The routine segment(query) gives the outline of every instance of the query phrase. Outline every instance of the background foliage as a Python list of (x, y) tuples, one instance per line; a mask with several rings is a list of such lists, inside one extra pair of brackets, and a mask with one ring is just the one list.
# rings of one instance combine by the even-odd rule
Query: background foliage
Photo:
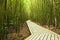
[(23, 23), (24, 22), (29, 19), (34, 21), (37, 22), (38, 22), (42, 25), (52, 25), (57, 27), (55, 28), (60, 27), (60, 0), (0, 0), (0, 35), (2, 35), (6, 33), (8, 33), (8, 31), (9, 27), (13, 25), (14, 26), (16, 26), (14, 28), (22, 27), (21, 26)]

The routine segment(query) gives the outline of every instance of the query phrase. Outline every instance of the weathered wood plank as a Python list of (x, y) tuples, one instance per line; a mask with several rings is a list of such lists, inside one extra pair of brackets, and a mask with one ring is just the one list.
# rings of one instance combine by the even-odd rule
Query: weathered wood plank
[(43, 40), (47, 40), (47, 39), (49, 35), (50, 34), (46, 34)]
[(39, 34), (35, 34), (37, 35), (31, 40), (36, 40), (38, 38)]
[(56, 40), (54, 38), (54, 34), (51, 35), (51, 40)]
[(40, 39), (42, 35), (41, 34), (35, 39), (38, 40)]
[(42, 34), (41, 38), (38, 40), (43, 40), (45, 36), (45, 34), (46, 33)]
[(55, 36), (55, 40), (59, 40), (58, 36), (56, 34)]

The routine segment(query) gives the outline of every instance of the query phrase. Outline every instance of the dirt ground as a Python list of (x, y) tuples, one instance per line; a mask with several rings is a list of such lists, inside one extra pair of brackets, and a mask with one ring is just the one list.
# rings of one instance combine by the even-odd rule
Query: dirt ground
[[(19, 33), (16, 33), (16, 30), (12, 28), (10, 29), (10, 33), (7, 35), (7, 39), (6, 40), (24, 40), (27, 37), (32, 34), (30, 33), (29, 29), (26, 23), (23, 23), (22, 27), (19, 28), (19, 30), (17, 30), (17, 31), (19, 31)], [(11, 30), (11, 29), (13, 29)], [(5, 39), (4, 40), (5, 40)]]
[(22, 40), (27, 37), (31, 34), (28, 27), (26, 23), (24, 23), (22, 27), (20, 29), (20, 40)]

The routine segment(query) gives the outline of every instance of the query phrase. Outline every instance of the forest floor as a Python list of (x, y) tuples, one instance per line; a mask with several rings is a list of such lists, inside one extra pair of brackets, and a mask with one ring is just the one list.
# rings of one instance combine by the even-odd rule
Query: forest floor
[(26, 23), (24, 23), (22, 27), (20, 29), (20, 40), (25, 40), (23, 39), (27, 37), (31, 34), (28, 27)]
[[(26, 23), (23, 23), (23, 25), (19, 28), (19, 30), (17, 30), (17, 31), (19, 31), (19, 33), (16, 33), (16, 29), (15, 28), (12, 28), (9, 30), (10, 33), (7, 35), (7, 39), (6, 40), (23, 40), (31, 34), (28, 27), (28, 28)], [(5, 40), (5, 39), (4, 40)]]

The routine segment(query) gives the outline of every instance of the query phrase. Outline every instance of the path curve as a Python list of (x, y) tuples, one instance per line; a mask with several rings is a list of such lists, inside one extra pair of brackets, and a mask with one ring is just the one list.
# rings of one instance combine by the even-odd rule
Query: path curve
[(24, 40), (60, 40), (60, 35), (47, 29), (42, 27), (43, 26), (40, 26), (30, 20), (26, 21), (26, 22), (31, 33), (31, 35), (27, 38)]

